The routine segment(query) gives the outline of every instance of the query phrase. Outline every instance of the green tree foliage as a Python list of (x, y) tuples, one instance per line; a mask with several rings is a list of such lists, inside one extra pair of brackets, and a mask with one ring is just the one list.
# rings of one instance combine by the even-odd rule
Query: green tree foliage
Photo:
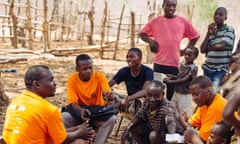
[(214, 11), (215, 11), (218, 6), (218, 0), (190, 0), (190, 4), (191, 3), (195, 5), (195, 10), (198, 10), (196, 11), (198, 14), (199, 20), (203, 20), (207, 22), (208, 23), (212, 22), (213, 20)]

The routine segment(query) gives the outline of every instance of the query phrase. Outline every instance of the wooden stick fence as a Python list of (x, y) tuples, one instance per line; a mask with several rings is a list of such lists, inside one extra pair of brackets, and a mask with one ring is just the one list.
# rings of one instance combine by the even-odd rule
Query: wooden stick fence
[[(116, 59), (116, 53), (118, 49), (119, 42), (124, 40), (128, 43), (129, 38), (130, 40), (129, 47), (135, 47), (135, 39), (137, 36), (137, 32), (143, 25), (141, 20), (136, 23), (136, 18), (142, 17), (142, 15), (137, 15), (133, 12), (131, 12), (130, 16), (123, 16), (125, 5), (123, 5), (121, 14), (119, 18), (111, 18), (110, 13), (107, 2), (104, 3), (103, 15), (100, 24), (94, 22), (98, 19), (93, 16), (95, 15), (94, 8), (94, 0), (91, 1), (89, 10), (83, 11), (76, 10), (76, 15), (68, 15), (67, 8), (63, 6), (63, 15), (60, 11), (59, 0), (53, 0), (53, 4), (54, 6), (52, 10), (49, 10), (48, 1), (46, 0), (39, 1), (37, 0), (9, 0), (9, 3), (5, 2), (0, 2), (0, 6), (4, 8), (4, 14), (0, 13), (0, 27), (2, 35), (2, 42), (10, 38), (12, 47), (18, 48), (20, 43), (22, 47), (26, 47), (31, 50), (34, 50), (34, 44), (42, 44), (43, 50), (44, 52), (48, 52), (52, 49), (51, 45), (54, 45), (55, 42), (62, 42), (73, 41), (84, 40), (86, 37), (89, 45), (98, 44), (94, 40), (94, 35), (100, 35), (99, 48), (99, 55), (102, 59), (104, 56), (104, 52), (111, 50), (106, 50), (106, 46), (105, 43), (114, 42), (113, 55), (113, 59)], [(75, 7), (71, 0), (69, 1), (64, 1), (64, 5), (68, 5), (71, 7)], [(122, 19), (128, 19), (128, 23)], [(110, 38), (111, 34), (115, 39)], [(40, 7), (40, 2), (42, 4)], [(117, 34), (115, 36), (112, 34)], [(49, 15), (51, 15), (49, 19)]]

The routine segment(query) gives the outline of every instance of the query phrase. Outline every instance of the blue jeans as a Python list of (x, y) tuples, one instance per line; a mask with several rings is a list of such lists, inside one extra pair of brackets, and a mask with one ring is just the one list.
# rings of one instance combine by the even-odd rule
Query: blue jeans
[(226, 73), (226, 71), (222, 69), (220, 70), (210, 70), (203, 67), (202, 67), (204, 75), (210, 78), (212, 82), (214, 91), (217, 92), (218, 92), (219, 88), (219, 87), (221, 84), (224, 77)]

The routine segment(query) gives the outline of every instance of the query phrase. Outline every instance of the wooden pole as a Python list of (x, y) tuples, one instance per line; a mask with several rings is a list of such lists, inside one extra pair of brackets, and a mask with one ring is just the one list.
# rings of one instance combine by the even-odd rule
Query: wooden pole
[(155, 16), (156, 14), (156, 0), (153, 0), (153, 10)]
[[(2, 31), (3, 37), (2, 38), (2, 42), (5, 42), (5, 29), (4, 31), (5, 26), (3, 24), (2, 26)], [(8, 9), (6, 8), (9, 6), (5, 5), (4, 7), (5, 9), (5, 13), (3, 14), (8, 15), (7, 12)], [(5, 23), (6, 19), (6, 18), (3, 18), (3, 23)], [(7, 18), (7, 21), (9, 24), (9, 18)], [(11, 27), (8, 28), (11, 30)], [(11, 35), (11, 34), (10, 33), (10, 35)]]
[(108, 11), (108, 18), (107, 22), (108, 20), (107, 29), (107, 42), (109, 42), (109, 34), (110, 36), (109, 32), (110, 26), (111, 28), (110, 21), (110, 8)]
[(131, 12), (131, 33), (130, 38), (131, 36), (130, 41), (131, 39), (130, 43), (130, 47), (132, 48), (135, 47), (135, 13), (133, 12)]
[[(17, 15), (20, 15), (21, 11), (21, 8), (19, 7), (17, 7)], [(21, 0), (18, 0), (19, 5), (21, 2)]]
[(116, 39), (114, 52), (113, 59), (116, 60), (116, 54), (117, 52), (119, 39), (121, 27), (123, 15), (125, 7), (125, 5), (123, 5), (121, 12), (120, 21), (119, 22), (117, 34), (117, 39)]
[(188, 4), (187, 6), (187, 12), (189, 21), (192, 22), (192, 18), (194, 11), (195, 6), (194, 4), (191, 8)]
[(88, 36), (88, 45), (93, 45), (93, 39), (94, 25), (94, 0), (92, 0), (91, 6), (91, 10), (88, 12), (88, 16), (90, 23), (90, 32)]
[(48, 9), (47, 4), (47, 0), (43, 0), (44, 11), (43, 18), (43, 25), (42, 23), (43, 31), (43, 35), (44, 39), (43, 37), (44, 41), (44, 52), (47, 52), (47, 49), (50, 49), (50, 45), (48, 31), (48, 26), (47, 15)]
[[(62, 23), (65, 24), (65, 23), (66, 19), (65, 21), (66, 13), (66, 6), (67, 4), (65, 0), (64, 2), (64, 6), (62, 19)], [(61, 28), (61, 33), (60, 40), (62, 43), (63, 39), (63, 34), (65, 30), (65, 28), (63, 25)]]
[[(11, 0), (9, 12), (10, 17), (11, 15), (13, 26), (13, 35), (11, 35), (11, 42), (13, 47), (15, 48), (19, 47), (17, 45), (17, 35), (18, 37), (17, 30), (17, 18), (15, 14), (14, 13), (14, 4), (15, 0)], [(12, 29), (11, 26), (10, 29)]]
[[(71, 30), (71, 26), (70, 25), (72, 24), (72, 14), (68, 14), (68, 22), (66, 24), (70, 26), (68, 27), (66, 29), (66, 39), (68, 42), (70, 34)], [(73, 8), (73, 2), (71, 1), (69, 1), (69, 8), (70, 6), (71, 10), (75, 10)]]
[[(142, 24), (142, 15), (140, 15), (138, 29), (138, 31), (140, 31)], [(137, 39), (136, 43), (139, 43), (139, 35), (137, 33)]]
[[(35, 9), (35, 20), (36, 22), (38, 20), (37, 15), (38, 15), (38, 11), (39, 10)], [(35, 39), (37, 37), (36, 32), (36, 30), (34, 30), (33, 35)], [(35, 7), (38, 8), (38, 0), (36, 0), (35, 3)], [(35, 22), (35, 27), (37, 27), (37, 24)]]
[[(59, 5), (57, 0), (54, 0), (53, 3), (53, 9), (51, 15), (50, 22), (55, 22), (59, 23), (60, 22), (59, 17), (59, 6), (57, 5)], [(57, 34), (58, 26), (52, 26), (51, 24), (50, 29), (50, 37), (52, 40), (52, 31), (53, 33), (53, 40), (56, 40), (57, 38)], [(56, 32), (53, 32), (54, 31)]]
[[(132, 24), (127, 24), (127, 44), (129, 40), (130, 30), (131, 26), (130, 25)], [(131, 23), (131, 15), (129, 18), (129, 23)]]
[[(11, 37), (10, 39), (11, 39), (12, 45), (13, 46), (13, 39), (12, 38), (15, 35), (13, 34), (13, 26), (11, 26), (11, 20), (10, 20), (10, 17), (13, 17), (11, 16), (10, 11), (12, 11), (13, 14), (15, 13), (13, 12), (13, 8), (12, 8), (12, 10), (11, 10), (11, 7), (14, 7), (14, 2), (13, 2), (13, 6), (11, 6), (12, 3), (11, 0), (8, 0), (8, 3), (10, 3), (9, 14), (10, 17), (8, 18), (9, 33)], [(7, 15), (7, 14), (6, 14)], [(13, 19), (13, 18), (12, 19)]]
[(27, 27), (28, 31), (29, 43), (29, 49), (33, 50), (31, 49), (33, 49), (32, 45), (33, 41), (32, 26), (31, 18), (32, 20), (31, 13), (31, 5), (30, 0), (27, 0), (27, 8), (26, 12), (27, 18)]
[[(2, 42), (6, 41), (4, 40), (5, 34), (5, 32), (4, 27), (6, 26), (2, 25), (2, 34), (3, 34), (2, 38)], [(3, 20), (3, 23), (5, 23), (5, 17)]]
[(83, 17), (83, 21), (82, 32), (81, 38), (83, 41), (84, 37), (85, 31), (86, 17), (86, 14), (84, 13)]
[[(18, 31), (18, 36), (24, 38), (26, 37), (25, 30), (25, 26), (24, 22), (20, 25), (23, 26), (19, 28)], [(24, 47), (25, 49), (26, 45), (26, 40), (20, 39), (22, 40), (18, 40), (18, 44), (19, 42), (23, 48)], [(17, 14), (18, 16), (21, 15), (21, 7), (18, 7), (17, 10)], [(21, 2), (21, 0), (18, 0), (19, 5)]]
[(78, 27), (78, 31), (77, 29), (75, 32), (74, 27), (71, 26), (69, 27), (70, 35), (69, 37), (71, 41), (74, 37), (75, 36), (76, 38), (79, 32), (78, 21), (79, 20), (78, 15), (78, 0), (76, 3), (75, 1), (73, 5), (74, 9), (74, 14), (75, 15), (71, 16), (71, 25), (76, 25)]
[(101, 59), (103, 59), (103, 55), (104, 51), (103, 46), (102, 46), (104, 41), (105, 35), (105, 30), (107, 18), (107, 14), (108, 6), (106, 0), (105, 1), (104, 5), (105, 7), (104, 8), (102, 22), (101, 33), (100, 48), (100, 54), (99, 54)]

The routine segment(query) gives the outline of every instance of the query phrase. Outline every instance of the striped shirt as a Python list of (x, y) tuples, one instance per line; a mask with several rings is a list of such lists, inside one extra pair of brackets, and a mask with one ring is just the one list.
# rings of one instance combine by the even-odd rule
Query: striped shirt
[(144, 121), (149, 123), (153, 130), (164, 133), (167, 133), (167, 126), (165, 122), (165, 120), (166, 116), (173, 117), (171, 118), (175, 119), (175, 111), (173, 107), (169, 101), (165, 99), (163, 99), (161, 103), (159, 105), (154, 113), (150, 111), (150, 109), (148, 105), (146, 104), (141, 110), (137, 112), (136, 116), (140, 119)]
[(212, 51), (208, 51), (207, 53), (207, 57), (205, 62), (203, 65), (204, 68), (215, 71), (216, 70), (223, 70), (228, 71), (230, 60), (232, 53), (233, 48), (235, 39), (235, 34), (234, 30), (231, 26), (227, 26), (225, 23), (224, 26), (217, 30), (217, 34), (215, 37), (212, 33), (209, 37), (208, 43), (208, 47), (210, 47), (216, 44), (218, 44), (223, 42), (227, 45), (226, 46), (224, 50)]

